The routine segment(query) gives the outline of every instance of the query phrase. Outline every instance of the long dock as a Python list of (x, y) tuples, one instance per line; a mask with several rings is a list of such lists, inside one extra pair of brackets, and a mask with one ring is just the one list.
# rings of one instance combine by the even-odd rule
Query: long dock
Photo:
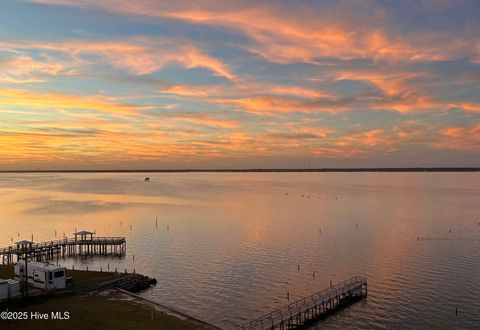
[(298, 329), (309, 325), (367, 296), (367, 281), (365, 277), (356, 276), (310, 296), (298, 300), (284, 307), (267, 314), (237, 329), (239, 330), (253, 330)]
[(59, 240), (50, 241), (39, 243), (24, 241), (18, 242), (14, 245), (2, 248), (0, 248), (0, 255), (2, 264), (7, 265), (12, 264), (25, 256), (29, 259), (35, 261), (46, 261), (61, 257), (96, 255), (114, 255), (121, 256), (126, 254), (126, 241), (125, 237), (94, 237), (95, 234), (88, 232), (75, 233), (75, 238), (66, 238)]

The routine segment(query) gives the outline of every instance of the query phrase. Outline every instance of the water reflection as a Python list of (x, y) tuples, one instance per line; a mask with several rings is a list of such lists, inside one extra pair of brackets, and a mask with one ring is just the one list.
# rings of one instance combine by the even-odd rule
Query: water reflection
[[(160, 281), (153, 295), (158, 301), (223, 327), (231, 328), (287, 303), (287, 291), (291, 299), (304, 296), (355, 275), (366, 275), (369, 280), (369, 297), (366, 301), (322, 323), (322, 327), (343, 329), (381, 327), (389, 328), (450, 327), (475, 328), (480, 322), (480, 282), (479, 176), (475, 173), (227, 173), (150, 174), (150, 182), (144, 182), (145, 174), (1, 174), (0, 179), (0, 244), (9, 245), (12, 239), (35, 237), (35, 241), (46, 241), (65, 234), (69, 236), (77, 229), (95, 230), (99, 235), (127, 236), (127, 256), (122, 259), (90, 258), (58, 261), (63, 264), (92, 269), (125, 268), (153, 276)], [(417, 240), (417, 237), (443, 238), (448, 240)], [(456, 307), (460, 309), (459, 317), (451, 316)]]

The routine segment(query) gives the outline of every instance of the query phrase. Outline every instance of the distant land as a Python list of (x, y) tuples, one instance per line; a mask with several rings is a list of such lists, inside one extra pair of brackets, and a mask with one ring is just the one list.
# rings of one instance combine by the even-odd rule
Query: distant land
[(256, 168), (246, 169), (134, 169), (130, 170), (126, 169), (120, 170), (108, 169), (88, 170), (68, 169), (62, 170), (0, 170), (0, 173), (177, 173), (200, 172), (230, 172), (234, 173), (241, 172), (480, 172), (480, 167), (407, 167), (405, 168), (313, 168), (309, 169), (295, 168), (288, 169), (278, 168), (254, 169)]

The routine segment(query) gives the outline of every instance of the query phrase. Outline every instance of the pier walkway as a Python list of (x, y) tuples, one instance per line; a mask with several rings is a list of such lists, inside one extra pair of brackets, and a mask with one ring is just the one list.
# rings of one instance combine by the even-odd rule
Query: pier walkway
[(67, 238), (39, 243), (24, 241), (18, 242), (14, 245), (3, 248), (0, 248), (0, 253), (1, 263), (5, 265), (12, 264), (20, 258), (21, 260), (26, 255), (28, 259), (41, 262), (55, 259), (61, 257), (93, 255), (125, 255), (126, 251), (126, 241), (125, 237), (94, 237), (94, 233), (86, 232), (74, 233), (75, 238)]
[(296, 329), (304, 327), (337, 311), (367, 296), (367, 281), (365, 277), (356, 276), (322, 291), (296, 301), (284, 307), (267, 314), (239, 328), (239, 330), (255, 330)]

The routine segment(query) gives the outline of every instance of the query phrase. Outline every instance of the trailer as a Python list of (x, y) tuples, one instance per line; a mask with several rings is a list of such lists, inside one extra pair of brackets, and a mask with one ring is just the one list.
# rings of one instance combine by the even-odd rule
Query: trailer
[(46, 263), (29, 261), (26, 265), (24, 259), (15, 264), (15, 279), (21, 282), (25, 281), (25, 275), (27, 278), (29, 283), (38, 288), (49, 290), (62, 289), (66, 287), (67, 280), (65, 267), (59, 267), (52, 264)]
[(7, 280), (8, 284), (8, 293), (9, 299), (15, 299), (20, 297), (21, 295), (20, 285), (19, 281), (10, 279)]

